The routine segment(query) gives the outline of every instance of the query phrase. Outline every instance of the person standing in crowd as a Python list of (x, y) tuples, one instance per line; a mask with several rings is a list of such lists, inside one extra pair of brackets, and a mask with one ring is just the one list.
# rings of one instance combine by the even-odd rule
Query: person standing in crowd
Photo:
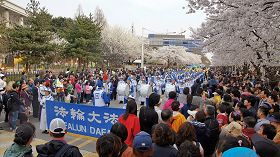
[(221, 138), (218, 143), (216, 147), (216, 149), (215, 153), (216, 157), (234, 157), (258, 157), (258, 156), (254, 150), (249, 148), (246, 146), (244, 141), (237, 138), (238, 137), (227, 136), (222, 138)]
[(218, 104), (217, 113), (218, 113), (217, 118), (216, 118), (219, 123), (219, 124), (220, 129), (221, 127), (226, 125), (227, 123), (228, 125), (228, 117), (226, 113), (227, 106), (223, 103), (219, 105)]
[(174, 131), (166, 124), (162, 123), (155, 125), (155, 127), (152, 134), (152, 139), (154, 143), (153, 145), (153, 149), (154, 151), (152, 157), (177, 157), (178, 150), (173, 146), (175, 143), (176, 139), (176, 135)]
[(30, 123), (26, 123), (21, 125), (16, 129), (15, 134), (14, 143), (8, 148), (6, 150), (3, 156), (4, 157), (33, 157), (32, 153), (32, 149), (31, 142), (32, 142), (34, 137), (35, 137), (35, 126), (32, 124)]
[(150, 134), (151, 134), (153, 126), (158, 123), (158, 115), (154, 108), (160, 101), (160, 95), (156, 94), (157, 93), (152, 93), (149, 97), (148, 102), (148, 106), (142, 106), (140, 110), (139, 115), (141, 131), (144, 131)]
[(178, 101), (183, 104), (187, 104), (188, 98), (187, 98), (190, 92), (190, 91), (189, 87), (185, 87), (183, 90), (183, 93), (178, 96)]
[(77, 99), (76, 101), (78, 105), (79, 104), (81, 103), (81, 99), (82, 87), (82, 80), (80, 79), (76, 82), (75, 86), (75, 90)]
[(198, 88), (197, 91), (197, 95), (195, 96), (193, 96), (192, 103), (194, 105), (199, 106), (200, 109), (203, 109), (204, 102), (203, 97), (202, 97), (204, 93), (203, 94), (203, 89), (202, 88)]
[(179, 129), (177, 133), (176, 140), (176, 144), (177, 148), (179, 148), (181, 144), (185, 142), (185, 141), (189, 141), (193, 143), (196, 147), (198, 147), (200, 151), (200, 155), (203, 156), (204, 156), (204, 151), (201, 145), (198, 141), (196, 137), (195, 127), (189, 122), (186, 122), (182, 124)]
[(46, 102), (47, 100), (52, 101), (54, 100), (51, 94), (51, 90), (50, 88), (46, 88), (44, 92), (45, 94), (42, 99), (40, 103), (42, 110), (41, 108), (40, 123), (40, 128), (43, 132), (41, 133), (45, 134), (49, 134), (48, 133), (47, 119), (46, 115), (47, 117), (46, 112)]
[[(2, 77), (1, 75), (0, 82), (0, 117), (2, 112), (2, 111), (5, 107), (6, 88), (6, 83), (7, 85), (6, 81), (6, 77), (3, 75)], [(3, 129), (0, 125), (0, 130), (1, 130)]]
[(20, 101), (19, 95), (17, 91), (19, 90), (19, 85), (16, 83), (15, 83), (12, 85), (12, 89), (8, 94), (7, 106), (9, 111), (9, 123), (11, 128), (10, 129), (11, 131), (15, 131), (16, 127), (16, 122), (18, 118), (19, 114), (20, 107), (21, 105), (24, 106), (23, 102)]
[(20, 93), (20, 97), (24, 104), (24, 107), (28, 109), (26, 110), (29, 110), (29, 112), (31, 111), (30, 106), (31, 108), (31, 104), (33, 97), (29, 92), (28, 90), (29, 90), (28, 84), (27, 86), (26, 84), (22, 86)]
[(220, 130), (218, 121), (215, 118), (215, 107), (211, 105), (205, 105), (204, 108), (204, 112), (206, 116), (206, 118), (204, 122), (206, 127), (207, 132), (208, 140), (204, 141), (206, 143), (201, 143), (204, 149), (204, 151), (205, 157), (210, 156), (215, 152), (215, 148), (217, 141), (218, 143), (219, 138)]
[(33, 116), (34, 118), (38, 118), (39, 116), (39, 108), (40, 104), (39, 99), (39, 91), (38, 93), (39, 89), (39, 85), (40, 85), (39, 81), (35, 81), (34, 84), (35, 84), (33, 88), (32, 89), (32, 95), (33, 97), (32, 102), (33, 112)]
[(99, 138), (98, 139), (96, 143), (96, 150), (99, 157), (119, 157), (122, 146), (122, 144), (120, 138), (113, 134), (109, 133), (110, 134), (105, 134), (103, 135)]
[(194, 144), (193, 143), (193, 142), (186, 140), (186, 141), (182, 143), (178, 149), (179, 151), (177, 157), (202, 157), (199, 148)]
[(252, 136), (253, 136), (254, 133), (256, 133), (254, 129), (256, 123), (256, 119), (255, 118), (251, 116), (248, 116), (244, 118), (243, 121), (243, 127), (242, 132), (243, 136), (247, 138), (248, 141), (250, 141)]
[(186, 122), (186, 119), (184, 115), (183, 114), (179, 112), (180, 108), (180, 103), (177, 101), (173, 101), (171, 105), (172, 111), (173, 111), (173, 115), (171, 125), (172, 129), (177, 133), (179, 129), (180, 126), (185, 122)]
[(153, 154), (153, 148), (152, 139), (150, 135), (150, 134), (147, 133), (143, 131), (142, 131), (138, 133), (135, 137), (133, 141), (133, 152), (135, 156), (136, 157), (151, 157)]
[(276, 113), (280, 111), (280, 106), (278, 104), (279, 96), (276, 94), (272, 94), (274, 93), (270, 94), (270, 95), (267, 100), (267, 102), (271, 108), (270, 113)]
[(260, 99), (261, 99), (259, 103), (256, 108), (257, 108), (262, 105), (262, 104), (267, 103), (267, 99), (268, 99), (270, 93), (269, 90), (264, 88), (265, 89), (262, 89), (261, 93), (259, 95)]
[(186, 98), (187, 100), (183, 107), (182, 107), (180, 112), (184, 115), (186, 119), (189, 117), (188, 110), (190, 110), (194, 108), (194, 105), (192, 105), (193, 96), (190, 94), (188, 94)]
[(220, 135), (220, 138), (224, 136), (228, 136), (228, 135), (232, 136), (237, 137), (242, 135), (242, 131), (241, 118), (241, 113), (237, 111), (234, 111), (230, 113), (229, 118), (229, 122), (231, 122), (227, 125), (223, 127), (222, 128)]
[(96, 90), (93, 93), (93, 106), (104, 107), (104, 106), (108, 106), (108, 105), (110, 102), (110, 100), (107, 94), (103, 89), (103, 87), (102, 89), (103, 84), (101, 80), (99, 81), (98, 81)]
[(133, 100), (129, 100), (127, 104), (125, 113), (120, 116), (118, 120), (118, 121), (126, 126), (128, 133), (127, 140), (126, 138), (125, 142), (128, 146), (132, 146), (133, 140), (137, 133), (140, 132), (140, 125), (139, 118), (137, 116), (137, 105), (135, 101)]
[(280, 113), (276, 113), (272, 114), (272, 115), (268, 117), (268, 119), (273, 126), (275, 126), (275, 127), (277, 131), (277, 133), (273, 140), (276, 144), (280, 144)]
[(272, 141), (276, 134), (276, 129), (273, 125), (269, 124), (263, 124), (257, 134), (256, 132), (252, 137), (252, 144), (253, 144), (255, 149), (256, 149), (257, 154), (261, 157), (269, 156), (270, 157), (279, 157), (280, 155), (280, 148)]
[(254, 107), (253, 106), (255, 102), (255, 100), (254, 96), (250, 96), (246, 98), (244, 102), (244, 105), (248, 111), (249, 111), (251, 116), (254, 117), (256, 117), (257, 113)]
[(169, 96), (168, 100), (165, 102), (162, 109), (165, 110), (163, 109), (168, 109), (172, 110), (171, 104), (175, 101), (176, 97), (176, 95), (177, 95), (175, 91), (170, 91), (172, 92), (169, 92), (168, 96)]
[(117, 90), (118, 80), (116, 76), (113, 76), (112, 79), (112, 87), (113, 85), (112, 91), (111, 100), (116, 100), (117, 96)]
[(171, 122), (172, 122), (173, 112), (172, 111), (168, 109), (164, 109), (163, 111), (162, 109), (161, 115), (162, 123), (166, 124), (171, 128), (172, 127)]
[(269, 111), (270, 110), (262, 106), (260, 108), (259, 106), (257, 113), (257, 117), (258, 117), (256, 125), (255, 124), (254, 128), (256, 132), (260, 130), (261, 126), (264, 124), (270, 124), (270, 122), (267, 118)]
[(122, 157), (133, 157), (133, 151), (132, 147), (128, 146), (127, 147), (127, 143), (126, 145), (125, 142), (126, 138), (127, 140), (128, 132), (125, 126), (126, 125), (121, 124), (123, 123), (118, 122), (114, 124), (111, 128), (110, 133), (111, 133), (119, 137), (122, 143), (122, 144), (119, 155), (117, 156)]
[(93, 87), (89, 85), (91, 84), (90, 83), (88, 80), (85, 85), (85, 87), (84, 91), (85, 95), (86, 103), (88, 103), (91, 97), (91, 92)]
[(67, 133), (65, 122), (61, 119), (59, 118), (55, 118), (50, 122), (49, 129), (52, 140), (42, 145), (37, 145), (36, 148), (38, 155), (37, 157), (55, 156), (61, 157), (59, 156), (68, 157), (82, 157), (82, 155), (79, 150), (78, 147), (71, 145), (67, 144), (65, 140), (65, 136)]

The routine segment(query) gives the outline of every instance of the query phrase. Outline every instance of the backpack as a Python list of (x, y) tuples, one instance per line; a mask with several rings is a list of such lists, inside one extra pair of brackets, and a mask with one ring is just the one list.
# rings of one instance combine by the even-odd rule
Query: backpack
[(7, 106), (6, 106), (9, 112), (11, 110), (13, 106), (12, 98), (13, 97), (9, 94), (6, 95), (7, 102)]
[(65, 156), (65, 152), (66, 153), (69, 151), (70, 153), (68, 154), (71, 154), (73, 152), (69, 150), (73, 149), (71, 148), (78, 148), (72, 145), (66, 144), (65, 145), (61, 147), (57, 153), (56, 153), (54, 157), (64, 157)]

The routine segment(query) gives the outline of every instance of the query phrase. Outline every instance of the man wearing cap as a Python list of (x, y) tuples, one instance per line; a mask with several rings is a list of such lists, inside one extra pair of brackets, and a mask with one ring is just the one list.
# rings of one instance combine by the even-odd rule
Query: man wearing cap
[(139, 132), (135, 137), (133, 143), (133, 152), (135, 156), (136, 157), (149, 157), (153, 155), (152, 140), (151, 136), (147, 133), (143, 131)]
[(57, 157), (82, 157), (82, 155), (77, 147), (70, 145), (68, 145), (64, 139), (65, 136), (67, 132), (65, 123), (62, 119), (58, 118), (54, 118), (50, 123), (49, 129), (52, 140), (48, 142), (45, 144), (36, 146), (36, 149), (38, 153), (38, 157), (54, 156)]
[(97, 83), (97, 87), (95, 91), (93, 93), (93, 106), (104, 107), (104, 106), (108, 106), (109, 102), (110, 104), (110, 99), (107, 94), (103, 89), (102, 86), (103, 88), (103, 84), (101, 80), (100, 79)]
[(270, 123), (276, 127), (277, 133), (273, 140), (276, 144), (280, 144), (280, 113), (276, 113), (272, 114), (272, 115), (268, 117), (268, 119), (270, 122)]

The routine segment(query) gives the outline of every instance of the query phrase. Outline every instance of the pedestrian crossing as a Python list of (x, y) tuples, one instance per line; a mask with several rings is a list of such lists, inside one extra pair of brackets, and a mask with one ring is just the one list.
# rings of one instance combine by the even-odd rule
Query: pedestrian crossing
[[(84, 147), (90, 144), (95, 143), (96, 139), (89, 138), (85, 140), (85, 139), (78, 135), (80, 137), (76, 137), (76, 135), (72, 134), (68, 135), (67, 136), (73, 137), (65, 140), (68, 142), (66, 143), (71, 144), (77, 146), (84, 157), (97, 157), (99, 156), (95, 153), (90, 152), (83, 150)], [(5, 151), (13, 142), (14, 137), (14, 133), (6, 131), (0, 131), (0, 156), (3, 156)], [(36, 151), (36, 145), (38, 145), (46, 143), (48, 141), (42, 139), (34, 138), (32, 144), (33, 154), (35, 157), (38, 155)]]

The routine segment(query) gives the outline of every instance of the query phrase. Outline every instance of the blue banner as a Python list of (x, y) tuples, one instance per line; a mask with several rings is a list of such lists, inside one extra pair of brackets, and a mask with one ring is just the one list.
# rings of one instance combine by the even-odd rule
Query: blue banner
[(67, 103), (52, 101), (47, 101), (46, 104), (47, 121), (48, 127), (51, 120), (55, 118), (60, 118), (64, 120), (66, 124), (67, 131), (73, 133), (97, 138), (104, 134), (109, 132), (113, 124), (115, 124), (118, 120), (119, 116), (126, 111), (123, 109), (103, 107), (99, 107), (83, 105)]

